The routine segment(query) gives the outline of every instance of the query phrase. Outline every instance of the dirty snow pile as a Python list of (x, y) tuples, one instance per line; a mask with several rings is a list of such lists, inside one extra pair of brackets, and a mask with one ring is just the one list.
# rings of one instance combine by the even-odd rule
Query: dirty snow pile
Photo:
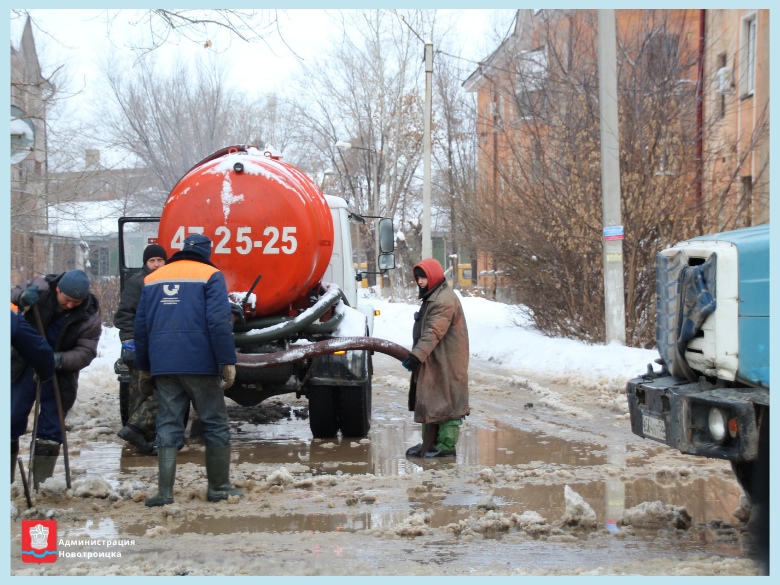
[[(587, 388), (607, 385), (617, 379), (622, 392), (627, 380), (646, 371), (648, 365), (658, 357), (658, 351), (625, 347), (615, 343), (604, 345), (593, 345), (574, 340), (548, 337), (534, 330), (528, 321), (519, 315), (515, 306), (476, 297), (463, 297), (456, 291), (461, 301), (467, 322), (471, 357), (496, 363), (521, 372), (542, 374), (546, 377)], [(419, 305), (394, 302), (373, 296), (363, 290), (361, 301), (372, 305), (381, 312), (375, 319), (374, 335), (410, 348), (412, 341), (412, 324)]]

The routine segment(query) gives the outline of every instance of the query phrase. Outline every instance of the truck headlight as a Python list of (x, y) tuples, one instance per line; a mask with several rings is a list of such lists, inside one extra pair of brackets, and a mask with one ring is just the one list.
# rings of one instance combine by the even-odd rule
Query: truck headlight
[(728, 428), (728, 417), (726, 413), (717, 407), (713, 407), (709, 409), (708, 422), (708, 428), (712, 437), (716, 442), (721, 444), (725, 443), (729, 435)]

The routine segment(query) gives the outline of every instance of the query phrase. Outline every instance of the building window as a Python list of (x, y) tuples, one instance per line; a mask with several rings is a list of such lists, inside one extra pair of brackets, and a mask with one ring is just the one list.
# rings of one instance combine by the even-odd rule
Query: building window
[(543, 88), (548, 75), (548, 70), (546, 46), (538, 49), (519, 52), (515, 59), (515, 72), (516, 76), (515, 89), (516, 96), (514, 109), (518, 119), (533, 117), (539, 106)]
[(726, 86), (729, 80), (725, 79), (720, 79), (720, 77), (726, 78), (727, 62), (727, 57), (726, 53), (721, 53), (718, 57), (719, 86), (717, 94), (718, 98), (718, 112), (721, 119), (725, 118), (726, 112), (726, 94), (728, 89)]
[(90, 249), (89, 258), (91, 274), (96, 277), (106, 277), (111, 276), (110, 265), (110, 249), (107, 247), (94, 247)]
[(753, 96), (755, 89), (756, 65), (756, 56), (757, 24), (755, 12), (742, 20), (742, 53), (740, 60), (743, 69), (741, 77), (742, 83), (742, 97)]
[(659, 33), (649, 38), (643, 51), (645, 76), (648, 82), (655, 86), (661, 86), (670, 79), (677, 79), (681, 77), (679, 35), (665, 34)]

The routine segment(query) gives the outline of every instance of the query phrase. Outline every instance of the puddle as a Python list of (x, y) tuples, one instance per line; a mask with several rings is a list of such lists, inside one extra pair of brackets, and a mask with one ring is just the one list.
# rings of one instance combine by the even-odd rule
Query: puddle
[[(307, 425), (302, 433), (294, 431), (304, 425), (299, 421), (280, 421), (271, 438), (265, 433), (248, 442), (251, 432), (234, 437), (234, 450), (238, 461), (252, 463), (284, 463), (292, 461), (308, 464), (314, 473), (371, 473), (378, 476), (401, 475), (412, 473), (420, 468), (420, 460), (406, 460), (405, 453), (406, 449), (420, 441), (420, 427), (407, 420), (381, 420), (373, 422), (369, 437), (370, 443), (361, 443), (356, 439), (300, 440), (301, 434), (309, 434)], [(456, 462), (460, 464), (492, 466), (499, 464), (515, 465), (538, 461), (577, 466), (599, 465), (607, 461), (606, 456), (592, 445), (539, 435), (490, 421), (490, 428), (477, 427), (467, 423), (462, 428), (455, 461), (443, 459), (435, 462), (443, 464)]]
[[(328, 532), (393, 529), (403, 523), (415, 509), (430, 513), (430, 527), (441, 528), (479, 514), (476, 509), (487, 499), (481, 489), (470, 493), (467, 488), (461, 492), (449, 493), (427, 502), (424, 498), (410, 498), (409, 505), (402, 508), (378, 505), (374, 508), (353, 513), (321, 513), (231, 517), (216, 517), (211, 514), (190, 515), (166, 519), (166, 529), (172, 533), (224, 534), (244, 532)], [(683, 538), (689, 548), (716, 542), (720, 537), (717, 530), (703, 525), (716, 519), (735, 524), (737, 520), (730, 514), (739, 504), (739, 488), (724, 480), (694, 480), (685, 485), (674, 484), (662, 486), (651, 480), (643, 479), (624, 484), (624, 497), (617, 512), (614, 498), (607, 498), (611, 485), (606, 481), (568, 484), (593, 508), (600, 526), (608, 527), (608, 516), (610, 512), (620, 518), (624, 510), (644, 502), (658, 500), (678, 506), (685, 506), (692, 518), (692, 526)], [(529, 485), (494, 489), (491, 499), (495, 511), (505, 517), (529, 511), (539, 512), (550, 524), (555, 525), (565, 512), (564, 485)], [(141, 536), (154, 524), (133, 524), (122, 526), (122, 535)], [(633, 530), (642, 539), (643, 529), (647, 539), (657, 539), (657, 530), (638, 527)], [(738, 555), (739, 544), (726, 537), (720, 545), (725, 548), (733, 547)]]
[[(233, 435), (233, 463), (282, 465), (296, 463), (308, 466), (312, 475), (343, 473), (394, 476), (418, 473), (423, 467), (519, 465), (536, 461), (569, 466), (623, 465), (633, 456), (622, 447), (596, 445), (531, 433), (491, 420), (483, 421), (483, 426), (463, 425), (456, 460), (407, 460), (404, 455), (406, 449), (420, 440), (420, 427), (403, 417), (374, 420), (368, 443), (354, 439), (310, 440), (308, 422), (296, 419), (283, 420), (270, 425), (241, 424), (242, 432)], [(378, 503), (367, 510), (365, 505), (353, 513), (322, 513), (216, 518), (208, 514), (168, 519), (166, 527), (173, 533), (299, 532), (303, 531), (322, 532), (370, 530), (383, 530), (395, 527), (407, 519), (412, 510), (426, 510), (431, 516), (430, 526), (440, 528), (477, 514), (476, 508), (487, 499), (489, 486), (470, 484), (449, 492), (431, 491), (430, 498), (409, 496), (409, 500), (393, 506)], [(624, 510), (645, 502), (660, 501), (677, 506), (685, 506), (693, 519), (690, 540), (708, 542), (707, 531), (695, 525), (719, 519), (736, 525), (732, 512), (739, 506), (740, 490), (734, 481), (725, 477), (706, 480), (684, 479), (642, 479), (624, 482), (612, 477), (586, 483), (568, 483), (595, 511), (599, 525), (616, 530), (615, 520), (621, 518)], [(76, 465), (77, 472), (101, 476), (113, 484), (137, 475), (151, 477), (156, 474), (156, 458), (138, 456), (118, 443), (91, 443), (81, 448)], [(496, 488), (489, 494), (496, 511), (506, 517), (535, 510), (553, 524), (565, 513), (564, 484), (519, 483), (515, 486)], [(73, 531), (78, 534), (100, 534), (109, 538), (116, 529), (111, 521), (95, 520)], [(179, 462), (203, 464), (203, 446), (195, 443), (179, 453)], [(122, 526), (122, 535), (143, 535), (151, 525)]]
[[(218, 535), (244, 532), (251, 533), (314, 532), (353, 532), (370, 529), (377, 530), (391, 528), (399, 524), (408, 517), (408, 510), (395, 510), (397, 511), (365, 512), (350, 514), (339, 513), (329, 514), (294, 514), (262, 516), (216, 517), (209, 515), (190, 515), (186, 519), (170, 518), (166, 520), (166, 529), (173, 534), (197, 533)], [(143, 535), (152, 525), (140, 524), (123, 525), (122, 534), (133, 536)]]
[[(233, 463), (278, 464), (301, 463), (310, 467), (313, 474), (353, 473), (368, 473), (380, 476), (406, 475), (419, 471), (421, 466), (457, 464), (490, 466), (526, 464), (535, 461), (574, 466), (591, 466), (607, 463), (607, 457), (601, 447), (523, 431), (494, 421), (488, 421), (486, 428), (467, 423), (462, 428), (455, 458), (430, 461), (412, 460), (405, 457), (406, 449), (420, 441), (420, 427), (407, 419), (374, 421), (368, 438), (370, 442), (362, 444), (359, 439), (311, 439), (307, 421), (292, 419), (269, 425), (242, 424), (243, 432), (232, 434)], [(146, 456), (137, 456), (133, 450), (118, 443), (91, 442), (81, 448), (78, 463), (79, 469), (88, 469), (92, 475), (100, 475), (110, 481), (116, 481), (119, 473), (136, 473), (138, 468), (156, 467), (156, 459)], [(179, 453), (179, 463), (203, 463), (203, 445), (193, 444)]]

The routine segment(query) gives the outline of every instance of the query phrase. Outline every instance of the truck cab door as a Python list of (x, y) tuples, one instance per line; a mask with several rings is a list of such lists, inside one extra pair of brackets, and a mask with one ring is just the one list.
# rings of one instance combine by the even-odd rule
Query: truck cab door
[(134, 274), (143, 268), (143, 251), (149, 244), (158, 243), (159, 217), (123, 217), (118, 219), (119, 248), (118, 252), (120, 284), (120, 290), (124, 289), (125, 282)]

